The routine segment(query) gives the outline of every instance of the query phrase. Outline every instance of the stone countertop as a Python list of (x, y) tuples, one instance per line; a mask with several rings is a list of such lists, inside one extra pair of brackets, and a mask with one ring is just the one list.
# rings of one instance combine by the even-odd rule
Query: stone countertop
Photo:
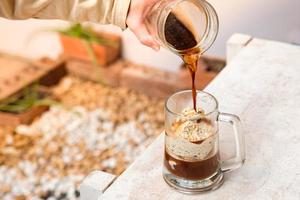
[[(158, 200), (170, 199), (174, 200), (229, 199), (243, 200), (262, 199), (286, 199), (293, 200), (300, 199), (300, 134), (299, 130), (300, 122), (300, 47), (278, 42), (256, 39), (252, 39), (234, 58), (220, 74), (205, 90), (218, 98), (220, 111), (239, 115), (242, 121), (246, 144), (246, 161), (243, 167), (225, 175), (225, 182), (222, 187), (215, 191), (196, 195), (186, 195), (176, 192), (165, 183), (162, 177), (163, 141), (163, 134), (104, 192), (103, 199)], [(230, 135), (221, 131), (220, 136), (225, 141)], [(231, 145), (225, 145), (221, 152), (229, 149)]]

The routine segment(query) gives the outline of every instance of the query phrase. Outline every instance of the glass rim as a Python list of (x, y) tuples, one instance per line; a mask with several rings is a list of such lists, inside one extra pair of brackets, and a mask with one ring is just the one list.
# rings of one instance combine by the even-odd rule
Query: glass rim
[[(206, 0), (188, 0), (196, 4), (198, 2), (203, 2), (205, 6), (206, 7), (204, 7), (207, 21), (212, 20), (210, 19), (212, 14), (216, 21), (216, 32), (213, 36), (212, 40), (204, 47), (206, 48), (201, 48), (201, 44), (203, 44), (203, 38), (201, 41), (200, 40), (196, 46), (190, 48), (190, 49), (199, 48), (200, 48), (202, 54), (208, 50), (212, 45), (215, 41), (217, 37), (219, 30), (219, 19), (216, 11), (214, 7)], [(168, 16), (174, 7), (178, 6), (178, 4), (179, 4), (185, 1), (186, 0), (173, 0), (171, 5), (169, 7), (168, 5), (167, 11), (163, 16), (161, 15), (160, 14), (159, 18), (162, 18), (162, 24), (165, 24)], [(173, 52), (177, 54), (179, 54), (189, 49), (182, 50), (178, 50), (173, 47), (167, 42), (164, 34), (162, 34), (162, 38), (164, 43), (163, 46), (169, 49)], [(165, 26), (162, 26), (162, 33), (166, 32), (165, 31)], [(208, 7), (212, 12), (210, 16), (209, 14), (207, 8)], [(209, 33), (206, 33), (206, 36), (209, 36)], [(210, 24), (206, 25), (209, 26), (209, 25)]]
[[(178, 92), (177, 92), (168, 97), (166, 101), (165, 102), (165, 109), (170, 113), (177, 116), (181, 116), (182, 114), (183, 113), (178, 113), (173, 111), (167, 106), (170, 99), (174, 97), (176, 95), (182, 94), (185, 93), (192, 93), (192, 90), (183, 90)], [(204, 116), (206, 116), (210, 115), (215, 112), (218, 111), (219, 104), (216, 98), (211, 94), (205, 91), (200, 90), (196, 90), (197, 95), (198, 94), (200, 93), (205, 94), (212, 98), (213, 99), (215, 103), (215, 107), (214, 107), (211, 112), (210, 110), (208, 113), (204, 113)]]

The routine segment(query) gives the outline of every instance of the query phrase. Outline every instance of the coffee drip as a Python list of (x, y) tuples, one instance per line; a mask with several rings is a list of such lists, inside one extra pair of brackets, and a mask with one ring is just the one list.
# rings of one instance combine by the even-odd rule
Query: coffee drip
[(165, 36), (166, 40), (172, 47), (178, 51), (190, 73), (192, 82), (192, 88), (193, 108), (197, 113), (197, 104), (196, 100), (197, 96), (195, 82), (195, 77), (197, 69), (198, 61), (201, 54), (201, 49), (197, 45), (198, 43), (196, 37), (193, 32), (191, 26), (187, 26), (185, 22), (179, 19), (175, 14), (171, 12), (168, 16), (165, 25)]

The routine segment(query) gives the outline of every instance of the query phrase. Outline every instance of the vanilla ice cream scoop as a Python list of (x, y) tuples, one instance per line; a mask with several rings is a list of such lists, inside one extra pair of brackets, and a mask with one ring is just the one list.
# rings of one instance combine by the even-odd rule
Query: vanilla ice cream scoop
[(207, 158), (213, 150), (214, 146), (217, 141), (217, 137), (216, 130), (212, 122), (206, 118), (202, 111), (197, 113), (195, 111), (190, 109), (191, 110), (185, 110), (182, 112), (182, 116), (177, 119), (173, 126), (173, 133), (169, 135), (166, 135), (166, 148), (167, 152), (176, 157), (180, 159), (189, 160), (189, 161), (196, 160), (202, 160)]

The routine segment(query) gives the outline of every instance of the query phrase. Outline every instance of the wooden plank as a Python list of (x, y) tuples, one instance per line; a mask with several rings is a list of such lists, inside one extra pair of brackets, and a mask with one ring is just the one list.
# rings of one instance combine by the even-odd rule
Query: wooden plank
[(120, 82), (121, 86), (126, 87), (145, 94), (152, 97), (159, 98), (165, 98), (176, 91), (178, 91), (180, 80), (178, 74), (171, 72), (167, 72), (156, 68), (148, 67), (141, 65), (137, 65), (132, 63), (128, 63), (127, 67), (122, 71), (120, 78)]
[[(35, 61), (31, 61), (27, 59), (20, 57), (10, 55), (1, 53), (0, 56), (0, 101), (14, 94), (19, 91), (23, 88), (40, 79), (44, 77), (49, 73), (55, 71), (55, 69), (61, 67), (64, 61), (61, 59), (55, 62), (50, 63), (46, 63)], [(59, 72), (59, 76), (64, 76), (63, 72)]]
[[(226, 175), (224, 185), (216, 191), (199, 195), (184, 195), (173, 190), (163, 181), (161, 173), (163, 154), (163, 136), (159, 137), (156, 142), (151, 145), (140, 158), (135, 161), (106, 191), (103, 196), (104, 199), (157, 200), (173, 199), (171, 200), (231, 199), (235, 200), (246, 199), (300, 199), (300, 175), (299, 171), (300, 161), (300, 135), (299, 131), (300, 111), (300, 47), (277, 42), (255, 39), (249, 43), (206, 89), (220, 100), (219, 105), (221, 111), (239, 115), (243, 123), (246, 142), (246, 162), (242, 168)], [(220, 137), (227, 137), (223, 132)]]
[(26, 112), (18, 113), (0, 112), (0, 125), (5, 126), (12, 126), (14, 127), (20, 124), (27, 124), (31, 123), (34, 119), (35, 118), (40, 115), (44, 112), (48, 110), (50, 108), (47, 106), (36, 106), (38, 107), (33, 107), (27, 111)]
[[(0, 101), (4, 100), (8, 98), (12, 95), (19, 92), (21, 95), (22, 89), (36, 81), (39, 81), (40, 85), (45, 86), (51, 86), (58, 83), (62, 77), (66, 75), (66, 70), (64, 64), (64, 58), (60, 58), (54, 61), (44, 58), (39, 60), (31, 61), (25, 58), (10, 55), (6, 54), (0, 54)], [(47, 110), (48, 110), (48, 106), (38, 106), (30, 109), (25, 112), (20, 113), (0, 112), (0, 125), (11, 126), (16, 126), (20, 124), (27, 124), (32, 122), (34, 118), (40, 115)], [(48, 93), (50, 92), (46, 89), (45, 92), (42, 87), (39, 87), (39, 91)]]
[(119, 60), (113, 63), (106, 67), (94, 66), (94, 64), (90, 62), (83, 61), (78, 59), (69, 59), (66, 64), (67, 70), (68, 70), (70, 74), (77, 76), (81, 78), (97, 82), (104, 82), (104, 83), (114, 87), (120, 85), (120, 75), (122, 71), (126, 66), (126, 62), (122, 60)]

